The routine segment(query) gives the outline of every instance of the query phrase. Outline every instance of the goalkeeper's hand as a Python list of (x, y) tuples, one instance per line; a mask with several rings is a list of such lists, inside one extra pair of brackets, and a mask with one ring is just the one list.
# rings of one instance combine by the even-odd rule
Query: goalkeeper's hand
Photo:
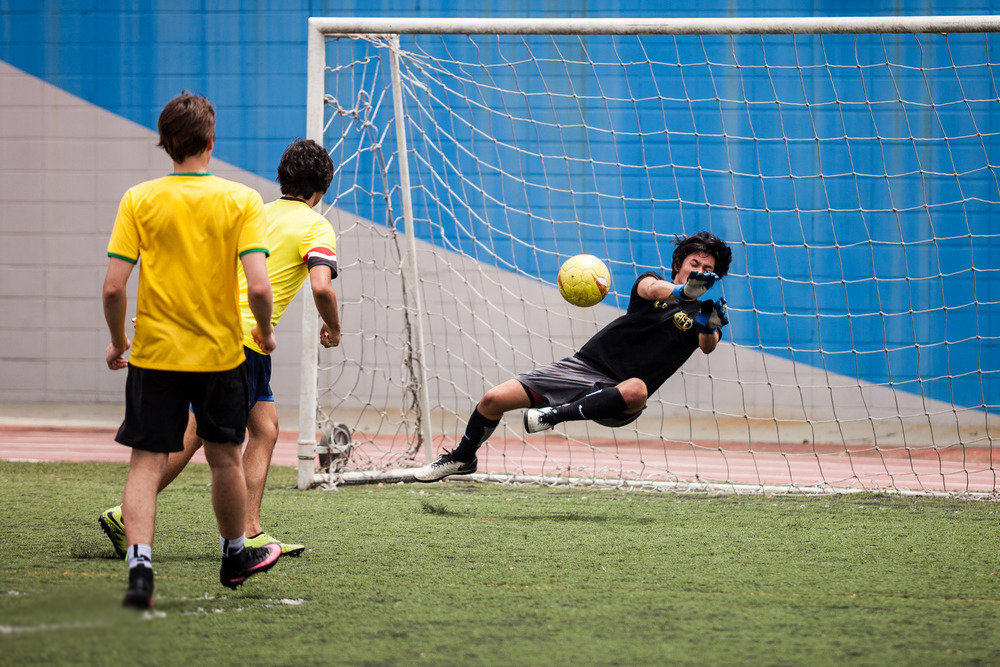
[(728, 313), (725, 299), (721, 298), (717, 301), (707, 300), (702, 303), (700, 311), (696, 318), (696, 322), (699, 326), (700, 333), (711, 335), (729, 323)]
[(685, 284), (676, 286), (672, 293), (675, 300), (693, 300), (697, 299), (706, 293), (715, 283), (720, 278), (714, 272), (700, 272), (696, 271), (690, 273)]

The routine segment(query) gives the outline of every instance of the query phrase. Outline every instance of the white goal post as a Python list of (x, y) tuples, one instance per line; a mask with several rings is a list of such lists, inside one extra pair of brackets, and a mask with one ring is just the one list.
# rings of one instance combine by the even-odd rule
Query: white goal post
[[(335, 179), (321, 206), (337, 231), (343, 342), (339, 350), (319, 350), (316, 309), (304, 298), (298, 487), (410, 479), (408, 471), (456, 444), (479, 397), (494, 384), (570, 354), (626, 307), (633, 282), (646, 269), (669, 273), (674, 238), (707, 228), (728, 242), (735, 256), (729, 275), (716, 290), (729, 301), (732, 322), (713, 355), (696, 354), (650, 400), (641, 420), (618, 430), (579, 421), (530, 437), (512, 412), (481, 451), (475, 479), (706, 490), (855, 490), (986, 495), (998, 493), (993, 457), (1000, 390), (1000, 226), (995, 221), (1000, 200), (1000, 16), (662, 19), (454, 19), (310, 18), (306, 135), (325, 146), (335, 161)], [(560, 300), (554, 277), (563, 260), (582, 251), (602, 258), (612, 271), (612, 294), (599, 306), (582, 310)]]

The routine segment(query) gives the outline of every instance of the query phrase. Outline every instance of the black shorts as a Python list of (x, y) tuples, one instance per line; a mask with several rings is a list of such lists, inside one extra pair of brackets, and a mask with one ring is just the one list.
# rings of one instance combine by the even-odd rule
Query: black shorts
[(272, 390), (269, 384), (272, 369), (270, 356), (262, 354), (248, 347), (244, 347), (248, 382), (248, 408), (252, 409), (258, 401), (273, 402), (274, 398)]
[(114, 440), (120, 443), (134, 448), (156, 452), (178, 452), (183, 450), (183, 436), (188, 420), (188, 407), (193, 411), (197, 421), (197, 435), (208, 442), (229, 442), (241, 445), (245, 437), (248, 409), (248, 389), (245, 363), (229, 371), (205, 372), (169, 371), (139, 368), (129, 364), (126, 385), (126, 416)]

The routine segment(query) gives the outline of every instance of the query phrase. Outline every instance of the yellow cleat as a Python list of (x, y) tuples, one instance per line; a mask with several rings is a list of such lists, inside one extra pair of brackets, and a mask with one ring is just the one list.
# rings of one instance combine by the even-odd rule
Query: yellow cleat
[(127, 545), (126, 534), (121, 512), (121, 506), (117, 506), (107, 510), (99, 516), (99, 524), (106, 534), (115, 550), (116, 554), (121, 558), (125, 558), (127, 551)]
[(297, 544), (289, 544), (283, 543), (266, 533), (262, 533), (254, 538), (246, 538), (244, 543), (245, 547), (249, 548), (260, 547), (270, 543), (275, 543), (279, 545), (281, 549), (282, 556), (298, 557), (305, 551), (305, 545)]

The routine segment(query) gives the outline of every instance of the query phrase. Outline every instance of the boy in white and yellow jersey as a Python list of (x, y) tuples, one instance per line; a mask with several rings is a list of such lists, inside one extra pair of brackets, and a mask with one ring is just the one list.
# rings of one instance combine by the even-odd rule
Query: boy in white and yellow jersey
[[(319, 340), (326, 348), (339, 345), (341, 335), (337, 301), (331, 282), (338, 274), (335, 232), (324, 216), (313, 209), (325, 193), (333, 177), (333, 163), (324, 149), (312, 140), (297, 140), (286, 148), (278, 167), (278, 179), (283, 197), (265, 205), (267, 246), (270, 250), (266, 268), (273, 292), (272, 326), (276, 327), (285, 311), (308, 277), (313, 298), (323, 322)], [(245, 527), (248, 546), (258, 546), (277, 541), (284, 555), (298, 556), (305, 550), (304, 545), (279, 542), (263, 531), (260, 520), (261, 502), (271, 459), (278, 435), (278, 418), (270, 385), (271, 363), (270, 353), (255, 340), (255, 323), (247, 274), (241, 271), (238, 276), (243, 329), (242, 341), (248, 378), (249, 439), (243, 455), (247, 494)], [(183, 451), (172, 453), (159, 486), (161, 491), (176, 477), (204, 442), (196, 415), (191, 415), (184, 437)], [(118, 552), (123, 550), (120, 507), (114, 507), (101, 514), (101, 524)]]

